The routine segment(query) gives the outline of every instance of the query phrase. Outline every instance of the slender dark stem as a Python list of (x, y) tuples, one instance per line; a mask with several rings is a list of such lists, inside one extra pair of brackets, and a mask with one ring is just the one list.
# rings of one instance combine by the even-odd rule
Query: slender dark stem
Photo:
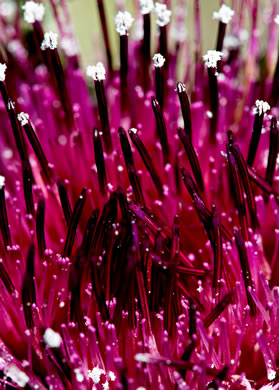
[(41, 198), (38, 203), (37, 213), (36, 220), (36, 231), (37, 237), (38, 249), (39, 257), (42, 258), (44, 257), (44, 253), (46, 248), (45, 237), (44, 229), (45, 213), (45, 202), (43, 198)]
[(142, 54), (144, 57), (147, 63), (150, 63), (151, 57), (151, 43), (150, 45), (151, 39), (151, 30), (150, 13), (143, 15), (143, 25), (144, 33), (142, 45)]
[(235, 158), (228, 145), (227, 146), (227, 153), (229, 165), (230, 172), (232, 180), (232, 183), (235, 195), (234, 198), (238, 212), (239, 219), (243, 237), (245, 241), (248, 241), (248, 230), (247, 217), (245, 205), (245, 201), (243, 191), (243, 186), (240, 175), (239, 170)]
[(185, 151), (187, 155), (194, 175), (199, 191), (202, 192), (204, 191), (204, 187), (202, 175), (200, 166), (199, 161), (193, 146), (189, 139), (189, 137), (183, 132), (181, 128), (178, 128), (178, 134), (181, 141), (184, 147)]
[(251, 222), (253, 229), (258, 228), (257, 212), (256, 208), (255, 199), (249, 176), (247, 165), (245, 161), (238, 145), (234, 140), (231, 131), (228, 132), (229, 144), (229, 149), (233, 154), (237, 164), (241, 177), (242, 182), (246, 195), (248, 208), (249, 210)]
[(214, 269), (212, 286), (213, 290), (213, 296), (216, 297), (217, 302), (221, 301), (220, 300), (220, 292), (222, 273), (222, 245), (221, 226), (219, 214), (216, 206), (212, 206), (212, 217), (213, 235), (213, 239), (214, 243), (213, 247), (214, 257)]
[(23, 127), (24, 130), (30, 143), (37, 158), (41, 166), (42, 170), (44, 174), (48, 180), (49, 181), (52, 176), (51, 170), (50, 170), (48, 161), (45, 155), (38, 138), (30, 122), (28, 121)]
[(30, 164), (28, 160), (22, 162), (22, 170), (23, 178), (24, 194), (27, 214), (34, 215), (35, 213), (34, 209), (34, 205), (32, 189), (32, 172)]
[(62, 208), (67, 225), (69, 226), (72, 216), (72, 211), (71, 207), (67, 193), (66, 189), (61, 179), (58, 179), (57, 185), (58, 187), (59, 195)]
[(110, 45), (108, 31), (106, 17), (104, 7), (103, 0), (97, 0), (98, 7), (99, 13), (102, 29), (105, 44), (107, 59), (107, 61), (110, 74), (112, 74), (113, 69), (112, 66), (112, 59)]
[(216, 68), (210, 67), (208, 68), (209, 86), (210, 100), (210, 104), (212, 115), (210, 119), (210, 138), (211, 142), (215, 142), (216, 140), (216, 135), (218, 123), (218, 112), (219, 108), (218, 97), (218, 85), (216, 73)]
[(220, 21), (219, 24), (218, 34), (216, 47), (216, 51), (218, 51), (222, 52), (224, 39), (225, 35), (226, 29), (227, 24)]
[(261, 135), (262, 127), (263, 123), (264, 113), (260, 114), (258, 112), (255, 116), (254, 124), (253, 126), (252, 135), (249, 147), (248, 155), (247, 160), (247, 164), (252, 167), (256, 156), (257, 150)]
[(0, 190), (0, 227), (5, 247), (6, 249), (8, 245), (10, 248), (11, 246), (11, 238), (10, 231), (7, 214), (5, 196), (5, 187), (3, 186)]
[(86, 199), (86, 190), (85, 187), (82, 191), (80, 196), (76, 203), (73, 211), (68, 229), (67, 236), (66, 238), (62, 257), (66, 257), (70, 258), (71, 256), (73, 246), (77, 228), (81, 215)]
[(23, 279), (22, 288), (22, 299), (26, 324), (29, 329), (33, 328), (34, 324), (32, 313), (32, 304), (36, 303), (36, 296), (34, 282), (33, 277), (34, 279), (34, 265), (35, 249), (34, 244), (31, 244), (28, 251), (26, 266), (26, 271)]
[(152, 106), (157, 126), (158, 132), (158, 134), (162, 148), (164, 163), (165, 166), (168, 162), (169, 164), (170, 156), (170, 152), (168, 140), (166, 127), (163, 115), (162, 110), (157, 100), (153, 97), (152, 98)]
[(97, 168), (98, 179), (100, 187), (101, 192), (104, 194), (106, 193), (106, 183), (107, 185), (106, 174), (105, 163), (104, 159), (102, 143), (98, 129), (95, 128), (93, 131), (93, 137), (94, 149), (95, 161)]
[(121, 108), (122, 112), (126, 110), (127, 102), (128, 97), (127, 99), (128, 86), (127, 82), (128, 70), (128, 35), (121, 35), (120, 38), (120, 76), (121, 84), (120, 88), (121, 92)]
[(162, 110), (163, 110), (164, 100), (164, 69), (163, 71), (162, 67), (155, 67), (155, 84), (156, 94), (156, 98)]
[(244, 283), (246, 291), (247, 301), (249, 306), (251, 310), (251, 315), (255, 316), (256, 312), (256, 306), (254, 301), (249, 292), (248, 287), (254, 288), (253, 282), (250, 269), (249, 262), (247, 254), (247, 251), (240, 233), (236, 227), (235, 226), (234, 231), (235, 239), (241, 265)]
[(16, 145), (22, 162), (28, 160), (28, 155), (26, 145), (21, 127), (18, 121), (15, 109), (15, 104), (9, 96), (6, 86), (4, 82), (0, 81), (0, 89), (4, 103), (5, 103), (6, 109), (9, 116), (10, 121)]
[(177, 91), (179, 98), (184, 125), (185, 132), (191, 143), (192, 141), (192, 129), (191, 114), (189, 98), (188, 97), (185, 86), (183, 83), (179, 82), (177, 85)]
[(162, 56), (165, 57), (166, 61), (166, 68), (167, 70), (168, 56), (167, 38), (167, 26), (161, 26), (160, 28), (159, 45), (159, 51)]
[(61, 101), (64, 112), (65, 112), (67, 124), (69, 124), (68, 125), (70, 129), (73, 123), (73, 115), (70, 98), (69, 95), (67, 88), (65, 76), (64, 72), (59, 55), (57, 49), (51, 50), (53, 49), (46, 49), (51, 51), (51, 54), (52, 64), (56, 81), (53, 82), (57, 84), (57, 91)]
[(228, 306), (228, 305), (232, 303), (232, 294), (231, 292), (227, 294), (222, 298), (222, 299), (208, 315), (205, 319), (204, 322), (205, 329), (206, 328), (208, 328), (222, 313)]
[(131, 184), (135, 195), (136, 201), (141, 204), (144, 205), (144, 200), (140, 183), (135, 167), (133, 159), (133, 157), (130, 145), (127, 135), (124, 129), (123, 128), (119, 128), (119, 134), (121, 147), (125, 162), (125, 163), (129, 178)]
[(268, 163), (266, 171), (265, 179), (269, 184), (271, 186), (273, 182), (273, 179), (275, 171), (277, 159), (278, 151), (279, 136), (278, 133), (277, 121), (275, 117), (272, 117), (271, 124), (270, 133), (269, 152), (268, 159)]
[(164, 196), (163, 191), (163, 185), (161, 181), (160, 177), (152, 161), (151, 157), (143, 143), (137, 134), (130, 130), (129, 133), (131, 139), (133, 143), (137, 149), (153, 181), (160, 196), (162, 197)]
[(110, 129), (109, 123), (108, 110), (105, 93), (104, 89), (104, 85), (102, 80), (98, 80), (96, 81), (95, 82), (95, 87), (97, 99), (100, 118), (100, 122), (103, 134), (105, 146), (106, 151), (109, 152), (112, 150), (112, 145)]

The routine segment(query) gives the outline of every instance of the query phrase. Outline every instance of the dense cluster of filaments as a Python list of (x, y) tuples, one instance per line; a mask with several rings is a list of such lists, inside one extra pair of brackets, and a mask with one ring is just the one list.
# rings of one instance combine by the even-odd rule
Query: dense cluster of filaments
[[(44, 32), (44, 4), (32, 1), (20, 2), (2, 1), (0, 5), (1, 36), (0, 67), (0, 293), (0, 389), (134, 390), (279, 389), (279, 190), (277, 173), (279, 96), (279, 59), (275, 56), (279, 19), (276, 0), (264, 1), (265, 13), (259, 6), (258, 1), (233, 1), (234, 10), (224, 4), (212, 15), (219, 27), (215, 47), (205, 53), (201, 50), (200, 1), (194, 0), (194, 41), (190, 46), (185, 31), (186, 0), (178, 0), (172, 10), (169, 2), (135, 1), (134, 17), (122, 8), (115, 15), (115, 25), (119, 40), (120, 70), (114, 68), (103, 0), (97, 1), (105, 49), (85, 71), (81, 67), (78, 47), (72, 32), (66, 0), (50, 1), (59, 32)], [(251, 18), (251, 31), (245, 31), (245, 14)], [(259, 24), (269, 29), (260, 35)], [(183, 69), (183, 80), (176, 79)], [(153, 19), (158, 33), (155, 39)], [(193, 56), (188, 50), (193, 45)]]

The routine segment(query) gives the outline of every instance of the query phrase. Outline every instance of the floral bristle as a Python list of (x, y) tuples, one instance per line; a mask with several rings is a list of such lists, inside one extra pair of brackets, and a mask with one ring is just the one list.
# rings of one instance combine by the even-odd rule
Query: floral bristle
[[(67, 0), (49, 2), (54, 15), (53, 31), (45, 31), (48, 9), (39, 1), (4, 1), (0, 2), (0, 17), (2, 25), (0, 60), (0, 146), (0, 389), (114, 390), (175, 389), (179, 390), (234, 389), (279, 389), (279, 217), (278, 131), (279, 99), (279, 57), (275, 57), (279, 22), (277, 1), (232, 1), (231, 8), (224, 2), (212, 15), (218, 31), (210, 51), (201, 51), (200, 11), (205, 12), (203, 1), (194, 0), (194, 43), (185, 32), (187, 1), (135, 0), (132, 15), (122, 7), (125, 2), (116, 1), (115, 28), (111, 29), (105, 0), (95, 0), (105, 47), (102, 56), (99, 42), (94, 42), (94, 62), (84, 70), (70, 21)], [(112, 48), (111, 30), (118, 33), (118, 50)], [(248, 16), (251, 35), (243, 30)]]

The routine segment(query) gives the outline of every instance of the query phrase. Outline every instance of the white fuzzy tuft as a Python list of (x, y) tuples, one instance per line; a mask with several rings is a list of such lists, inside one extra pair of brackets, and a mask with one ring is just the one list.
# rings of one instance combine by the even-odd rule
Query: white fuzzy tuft
[(45, 49), (49, 48), (53, 50), (57, 48), (58, 44), (58, 34), (50, 31), (51, 32), (48, 32), (44, 33), (44, 39), (41, 44), (41, 49), (43, 50), (47, 50)]
[(100, 382), (100, 378), (103, 373), (105, 376), (105, 372), (104, 370), (99, 368), (100, 367), (94, 367), (93, 369), (88, 371), (88, 377), (92, 379), (95, 384), (98, 384)]
[(148, 14), (153, 10), (154, 6), (153, 0), (140, 0), (139, 4), (141, 13), (142, 15), (147, 14)]
[(6, 376), (10, 377), (12, 380), (12, 381), (16, 383), (19, 387), (24, 388), (29, 381), (29, 377), (14, 364), (13, 363), (7, 367), (4, 371)]
[(125, 11), (124, 12), (120, 11), (116, 14), (115, 19), (115, 21), (116, 31), (121, 35), (119, 36), (128, 35), (128, 31), (132, 25), (134, 19), (129, 12)]
[(0, 189), (2, 189), (4, 187), (5, 183), (5, 177), (1, 175), (0, 176)]
[(53, 348), (59, 348), (62, 341), (60, 335), (52, 329), (51, 328), (47, 328), (43, 336), (44, 341), (48, 347)]
[(153, 65), (156, 67), (162, 67), (164, 65), (165, 61), (165, 58), (160, 54), (158, 53), (153, 56)]
[(27, 1), (22, 7), (22, 8), (24, 11), (24, 20), (29, 23), (34, 23), (37, 21), (42, 21), (45, 12), (45, 8), (43, 4), (39, 4), (33, 1)]
[(5, 80), (6, 75), (5, 74), (7, 67), (8, 66), (4, 63), (0, 63), (0, 81), (4, 82)]
[(223, 23), (228, 24), (231, 20), (235, 12), (231, 8), (224, 4), (222, 4), (222, 5), (218, 12), (213, 12), (213, 19), (216, 19)]
[(275, 17), (274, 21), (278, 26), (279, 24), (279, 14)]
[(23, 126), (27, 124), (29, 120), (29, 115), (26, 113), (22, 112), (20, 113), (19, 113), (17, 117), (19, 121), (21, 124), (21, 126)]
[(262, 100), (256, 100), (255, 105), (257, 106), (253, 109), (253, 113), (261, 115), (266, 113), (266, 111), (270, 110), (270, 105), (266, 102)]
[(105, 80), (106, 71), (104, 66), (102, 62), (98, 62), (97, 64), (92, 66), (93, 65), (88, 66), (86, 72), (88, 76), (93, 78), (94, 81), (98, 81)]
[(211, 67), (216, 68), (217, 66), (217, 62), (222, 59), (223, 54), (222, 52), (214, 50), (209, 50), (203, 57), (203, 58), (205, 62), (206, 67), (210, 68)]
[(156, 24), (160, 26), (161, 27), (166, 26), (170, 21), (171, 13), (173, 13), (169, 10), (168, 10), (166, 5), (164, 4), (159, 3), (155, 3), (154, 14), (155, 12), (156, 20)]
[(129, 130), (135, 134), (137, 134), (137, 129), (136, 128), (132, 128)]

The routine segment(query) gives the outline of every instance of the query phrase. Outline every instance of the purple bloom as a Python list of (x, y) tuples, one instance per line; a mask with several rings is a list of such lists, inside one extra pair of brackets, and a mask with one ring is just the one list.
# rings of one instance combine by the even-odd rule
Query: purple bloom
[[(0, 341), (0, 389), (71, 389), (75, 390), (142, 389), (279, 389), (278, 365), (279, 361), (279, 265), (279, 205), (277, 156), (278, 152), (279, 56), (276, 65), (274, 58), (279, 20), (275, 0), (271, 0), (271, 10), (268, 15), (268, 41), (260, 51), (258, 25), (263, 16), (258, 2), (233, 2), (234, 10), (224, 5), (212, 15), (219, 25), (215, 50), (202, 53), (200, 38), (199, 1), (195, 0), (195, 26), (194, 59), (189, 54), (189, 44), (184, 33), (184, 0), (177, 1), (176, 9), (171, 9), (170, 2), (135, 1), (136, 17), (121, 9), (115, 16), (115, 25), (119, 38), (120, 70), (114, 70), (103, 0), (97, 0), (105, 46), (106, 60), (87, 67), (86, 73), (81, 69), (78, 47), (71, 30), (66, 1), (50, 1), (60, 33), (45, 32), (43, 27), (44, 5), (29, 0), (21, 7), (7, 8), (11, 3), (1, 2), (0, 19), (4, 27), (0, 57), (0, 116), (1, 120), (0, 143), (0, 308), (1, 312)], [(152, 18), (156, 21), (159, 35), (156, 50), (151, 54)], [(243, 42), (245, 12), (251, 16), (251, 30), (248, 42)], [(140, 19), (143, 26), (143, 35), (140, 40), (133, 38), (133, 27), (138, 32)], [(184, 71), (183, 80), (179, 81), (176, 76), (181, 65)], [(28, 24), (27, 33), (22, 27), (22, 17)]]

